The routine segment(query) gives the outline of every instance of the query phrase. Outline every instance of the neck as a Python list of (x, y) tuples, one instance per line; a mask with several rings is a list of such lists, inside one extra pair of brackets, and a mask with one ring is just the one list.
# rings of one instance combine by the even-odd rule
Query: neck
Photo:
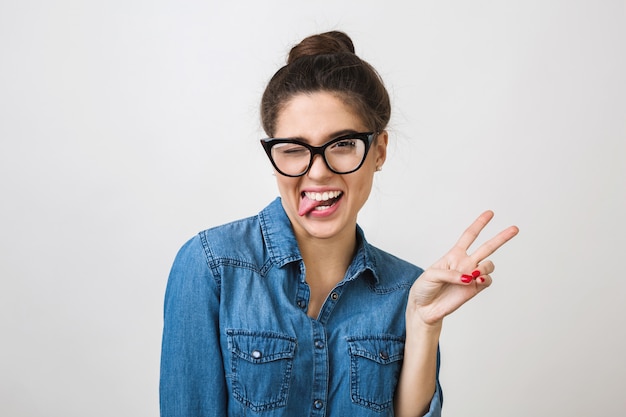
[(354, 228), (348, 233), (344, 233), (330, 238), (322, 239), (296, 232), (296, 237), (306, 270), (306, 281), (310, 289), (310, 295), (307, 313), (311, 318), (317, 318), (328, 295), (344, 277), (356, 250), (356, 232)]
[(309, 236), (296, 236), (300, 250), (307, 272), (307, 279), (322, 280), (327, 284), (336, 284), (343, 278), (351, 262), (355, 252), (357, 243), (356, 236), (356, 229), (351, 233), (327, 239), (320, 239)]

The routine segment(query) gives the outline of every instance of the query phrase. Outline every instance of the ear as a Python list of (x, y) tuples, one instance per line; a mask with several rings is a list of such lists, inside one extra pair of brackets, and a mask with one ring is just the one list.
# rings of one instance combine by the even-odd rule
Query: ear
[(385, 130), (378, 134), (378, 136), (374, 142), (372, 146), (375, 153), (375, 166), (377, 170), (381, 169), (386, 159), (387, 152), (388, 138), (388, 132)]

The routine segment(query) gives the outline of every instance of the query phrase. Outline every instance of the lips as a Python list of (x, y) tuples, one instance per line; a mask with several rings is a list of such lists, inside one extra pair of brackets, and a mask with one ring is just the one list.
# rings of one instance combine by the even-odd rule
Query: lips
[(331, 207), (342, 197), (343, 193), (341, 191), (333, 190), (335, 191), (313, 192), (303, 192), (298, 211), (299, 216), (304, 216), (313, 211), (322, 211)]

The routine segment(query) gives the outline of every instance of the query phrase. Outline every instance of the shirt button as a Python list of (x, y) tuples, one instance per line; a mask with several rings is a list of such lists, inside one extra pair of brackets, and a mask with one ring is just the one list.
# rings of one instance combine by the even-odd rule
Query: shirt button
[(319, 409), (318, 410), (322, 408), (324, 404), (323, 403), (321, 400), (316, 400), (315, 399), (314, 404), (315, 409)]
[(385, 351), (381, 351), (379, 352), (379, 356), (382, 360), (386, 360), (389, 359), (389, 356), (387, 352)]
[(325, 346), (324, 342), (320, 340), (317, 340), (315, 343), (315, 347), (319, 349), (323, 349)]
[(302, 309), (306, 308), (306, 302), (303, 300), (298, 300), (297, 303), (298, 307), (300, 307)]
[(255, 359), (260, 359), (262, 357), (262, 353), (258, 350), (253, 350), (251, 353), (252, 358)]
[(330, 294), (332, 300), (337, 300), (339, 296), (337, 292), (332, 292), (331, 295)]

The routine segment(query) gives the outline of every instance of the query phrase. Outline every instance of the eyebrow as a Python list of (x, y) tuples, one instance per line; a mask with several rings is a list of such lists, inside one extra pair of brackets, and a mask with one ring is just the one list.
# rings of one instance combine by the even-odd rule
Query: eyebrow
[[(359, 131), (352, 129), (342, 129), (344, 130), (337, 131), (327, 136), (327, 140), (324, 143), (342, 136), (357, 133), (359, 133)], [(286, 138), (300, 141), (311, 144), (309, 140), (303, 137), (299, 136), (292, 136), (288, 137), (284, 137)]]

